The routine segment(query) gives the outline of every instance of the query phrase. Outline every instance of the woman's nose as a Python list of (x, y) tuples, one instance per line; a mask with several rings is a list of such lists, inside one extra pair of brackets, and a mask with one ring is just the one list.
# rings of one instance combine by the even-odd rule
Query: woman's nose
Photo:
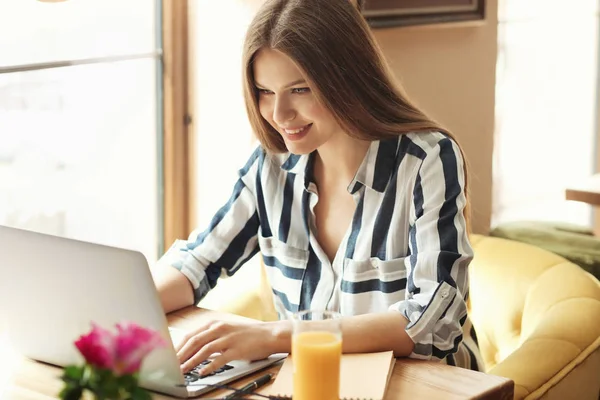
[(287, 101), (281, 100), (276, 100), (273, 112), (273, 120), (280, 126), (285, 126), (289, 122), (293, 120), (296, 116), (296, 112)]

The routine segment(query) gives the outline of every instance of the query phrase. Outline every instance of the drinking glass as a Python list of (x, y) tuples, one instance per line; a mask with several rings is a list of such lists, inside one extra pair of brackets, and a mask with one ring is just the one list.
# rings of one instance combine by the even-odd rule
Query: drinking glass
[(326, 311), (308, 310), (292, 314), (293, 328), (292, 337), (293, 387), (293, 400), (339, 400), (340, 374), (340, 367), (342, 348), (341, 316), (338, 312)]

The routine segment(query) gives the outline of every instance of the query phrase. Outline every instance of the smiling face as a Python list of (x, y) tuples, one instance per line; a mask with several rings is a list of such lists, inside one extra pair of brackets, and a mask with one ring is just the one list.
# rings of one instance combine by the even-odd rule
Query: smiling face
[(308, 154), (322, 146), (337, 135), (343, 134), (339, 125), (331, 113), (322, 105), (318, 101), (301, 71), (291, 59), (283, 53), (273, 49), (262, 49), (257, 54), (254, 61), (254, 80), (258, 94), (258, 103), (261, 116), (282, 136), (289, 152), (296, 154)]

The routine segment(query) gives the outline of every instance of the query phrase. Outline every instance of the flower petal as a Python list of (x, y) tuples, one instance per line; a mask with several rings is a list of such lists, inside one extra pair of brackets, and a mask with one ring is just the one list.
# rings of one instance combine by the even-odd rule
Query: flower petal
[(115, 373), (119, 375), (136, 373), (140, 369), (143, 359), (152, 351), (157, 348), (166, 346), (166, 341), (162, 338), (158, 332), (138, 326), (134, 323), (123, 322), (117, 325), (117, 334), (115, 342)]
[(115, 336), (109, 331), (104, 329), (93, 323), (92, 324), (92, 330), (87, 334), (80, 337), (75, 343), (75, 345), (88, 364), (101, 368), (112, 369), (114, 362), (114, 344)]

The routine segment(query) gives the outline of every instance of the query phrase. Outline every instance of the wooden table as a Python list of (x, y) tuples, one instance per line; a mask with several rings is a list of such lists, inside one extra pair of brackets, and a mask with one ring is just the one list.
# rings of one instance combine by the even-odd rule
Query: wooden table
[(594, 206), (600, 206), (600, 173), (599, 173), (592, 176), (588, 179), (578, 184), (573, 186), (566, 189), (566, 199), (576, 201), (587, 203)]
[[(406, 399), (450, 400), (455, 399), (475, 399), (506, 400), (513, 399), (514, 386), (512, 381), (502, 377), (471, 371), (434, 362), (405, 359), (397, 359), (388, 387), (385, 400)], [(63, 370), (56, 367), (26, 359), (13, 352), (2, 334), (2, 326), (0, 321), (0, 398), (14, 400), (44, 400), (55, 399), (62, 386), (62, 382), (58, 378)], [(192, 307), (187, 308), (168, 315), (170, 326), (184, 329), (193, 327), (199, 320), (209, 318), (239, 319), (240, 317)], [(235, 383), (241, 386), (266, 372), (261, 371)], [(229, 393), (222, 390), (213, 392), (200, 398), (219, 398)], [(155, 394), (153, 398), (159, 400), (174, 399), (166, 395)], [(281, 365), (275, 365), (268, 370), (276, 374)], [(261, 394), (269, 394), (269, 385), (260, 389)], [(259, 399), (260, 397), (246, 397)]]
[(589, 178), (566, 189), (565, 194), (566, 199), (569, 200), (586, 203), (594, 207), (596, 211), (593, 223), (593, 231), (595, 236), (600, 237), (600, 173), (597, 173)]

